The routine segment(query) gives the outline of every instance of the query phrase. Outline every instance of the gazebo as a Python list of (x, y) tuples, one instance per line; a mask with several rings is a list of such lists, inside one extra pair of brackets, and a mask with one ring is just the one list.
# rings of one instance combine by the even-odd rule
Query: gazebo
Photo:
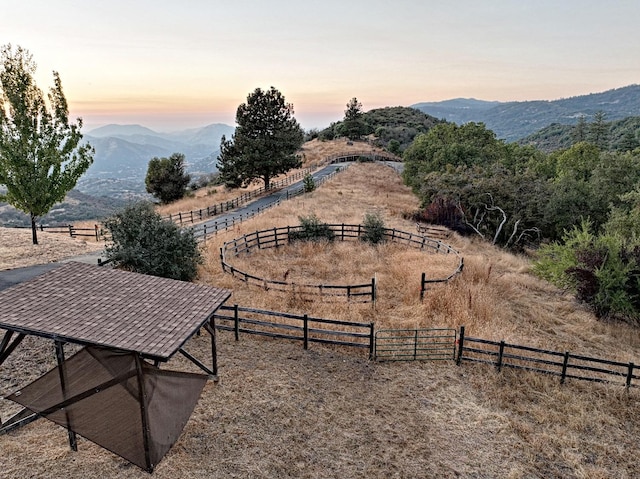
[[(76, 451), (76, 433), (117, 454), (150, 473), (182, 433), (207, 379), (217, 380), (217, 361), (214, 313), (231, 295), (228, 290), (79, 263), (68, 263), (25, 282), (0, 292), (0, 327), (5, 333), (0, 343), (0, 367), (28, 334), (54, 341), (58, 366), (23, 388), (6, 397), (24, 406), (23, 410), (0, 425), (0, 434), (13, 430), (40, 417), (44, 417), (68, 429), (70, 446)], [(184, 344), (203, 328), (211, 337), (211, 368), (186, 351)], [(159, 365), (170, 359), (179, 352), (207, 374), (198, 374), (160, 369)], [(66, 360), (64, 346), (67, 342), (85, 346)]]

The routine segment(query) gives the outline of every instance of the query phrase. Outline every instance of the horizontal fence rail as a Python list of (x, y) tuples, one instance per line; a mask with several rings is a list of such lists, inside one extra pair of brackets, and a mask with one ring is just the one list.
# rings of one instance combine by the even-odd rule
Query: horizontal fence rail
[[(238, 214), (230, 218), (213, 222), (195, 226), (192, 228), (196, 237), (200, 238), (206, 241), (208, 235), (214, 235), (219, 232), (224, 231), (260, 214), (267, 210), (279, 205), (284, 201), (301, 195), (305, 193), (304, 185), (292, 191), (287, 191), (286, 194), (280, 195), (277, 200), (267, 205), (253, 209), (244, 213)], [(349, 167), (345, 164), (344, 168), (337, 169), (324, 177), (318, 179), (314, 179), (315, 185), (318, 186), (333, 178), (339, 173)]]
[(211, 217), (216, 216), (228, 211), (233, 210), (270, 191), (287, 186), (303, 179), (312, 170), (308, 169), (303, 170), (278, 181), (270, 182), (270, 186), (268, 190), (263, 186), (255, 190), (246, 192), (235, 198), (196, 210), (174, 213), (161, 217), (175, 222), (181, 225), (185, 223), (193, 223), (204, 220)]
[(624, 383), (626, 388), (632, 387), (632, 380), (638, 380), (640, 376), (634, 373), (637, 369), (633, 362), (626, 363), (564, 352), (554, 351), (507, 343), (503, 341), (493, 341), (465, 336), (463, 326), (460, 333), (457, 362), (459, 364), (463, 361), (490, 364), (498, 369), (509, 368), (529, 371), (551, 375), (559, 377), (562, 384), (568, 379), (610, 383), (620, 379)]
[[(254, 275), (238, 268), (233, 265), (230, 258), (250, 253), (255, 250), (281, 247), (290, 243), (293, 238), (303, 237), (306, 232), (302, 226), (296, 225), (256, 231), (224, 243), (220, 251), (221, 266), (224, 271), (245, 282), (259, 286), (266, 290), (271, 289), (278, 291), (288, 291), (304, 294), (317, 294), (325, 296), (341, 296), (350, 301), (375, 302), (376, 298), (376, 283), (374, 279), (368, 284), (339, 285), (304, 284), (282, 281), (278, 281)], [(458, 256), (459, 260), (456, 268), (451, 274), (444, 278), (426, 280), (426, 274), (422, 274), (420, 295), (422, 299), (427, 284), (449, 281), (463, 271), (464, 262), (458, 251), (443, 242), (420, 235), (395, 229), (383, 228), (383, 235), (385, 240), (404, 245), (436, 254), (452, 254)], [(359, 241), (365, 238), (368, 230), (365, 226), (349, 224), (329, 224), (323, 226), (332, 231), (336, 240), (347, 241)]]
[(448, 328), (432, 329), (380, 330), (375, 333), (375, 359), (384, 361), (411, 360), (456, 360), (456, 348), (457, 330)]
[[(70, 224), (58, 225), (46, 225), (40, 224), (35, 227), (40, 231), (57, 234), (66, 234), (73, 238), (78, 237), (89, 237), (94, 238), (98, 241), (105, 236), (97, 224), (90, 228), (81, 228)], [(31, 226), (13, 226), (14, 228), (25, 229), (31, 229)]]
[[(240, 333), (252, 334), (275, 338), (302, 341), (304, 349), (308, 349), (311, 342), (367, 349), (369, 353), (369, 357), (373, 357), (374, 333), (374, 323), (361, 323), (313, 317), (302, 315), (243, 307), (237, 305), (231, 306), (223, 305), (214, 315), (216, 322), (216, 328), (221, 330), (234, 331), (235, 339), (239, 340)], [(220, 314), (221, 310), (228, 314)]]

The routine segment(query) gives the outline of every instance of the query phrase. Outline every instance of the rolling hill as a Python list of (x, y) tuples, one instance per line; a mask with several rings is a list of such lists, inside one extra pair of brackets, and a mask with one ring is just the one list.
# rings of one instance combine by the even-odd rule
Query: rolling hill
[(640, 116), (640, 85), (631, 85), (598, 93), (550, 101), (494, 102), (471, 99), (457, 99), (440, 102), (431, 102), (415, 103), (412, 107), (436, 117), (460, 124), (471, 122), (482, 122), (500, 138), (510, 141), (519, 140), (554, 123), (563, 124), (575, 124), (580, 116), (585, 116), (588, 122), (596, 112), (602, 111), (610, 121), (623, 119), (632, 116)]

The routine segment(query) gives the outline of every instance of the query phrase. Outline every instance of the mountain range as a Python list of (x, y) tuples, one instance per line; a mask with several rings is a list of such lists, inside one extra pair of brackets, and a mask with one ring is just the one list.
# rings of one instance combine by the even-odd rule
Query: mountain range
[(432, 116), (460, 124), (471, 122), (482, 122), (500, 138), (510, 141), (516, 141), (546, 127), (552, 123), (565, 124), (575, 124), (582, 115), (589, 122), (597, 112), (603, 111), (608, 121), (619, 120), (632, 116), (640, 116), (640, 85), (631, 85), (603, 92), (549, 101), (544, 100), (513, 102), (502, 102), (460, 98), (438, 102), (427, 102), (417, 103), (411, 106)]
[[(144, 179), (149, 161), (154, 157), (167, 157), (176, 152), (185, 154), (186, 159), (186, 170), (195, 176), (216, 171), (216, 159), (219, 152), (220, 139), (224, 135), (230, 137), (234, 131), (234, 127), (224, 124), (212, 124), (201, 128), (191, 129), (169, 133), (160, 133), (140, 125), (119, 125), (113, 124), (94, 129), (85, 134), (83, 138), (95, 148), (94, 162), (78, 183), (77, 188), (83, 192), (92, 195), (130, 197), (134, 192), (144, 193)], [(117, 194), (121, 189), (123, 194)]]

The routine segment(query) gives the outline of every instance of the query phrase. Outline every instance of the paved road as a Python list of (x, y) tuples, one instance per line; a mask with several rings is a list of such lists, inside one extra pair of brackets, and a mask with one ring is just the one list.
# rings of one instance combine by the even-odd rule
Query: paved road
[(59, 262), (38, 265), (1, 271), (0, 272), (0, 291), (8, 288), (20, 283), (28, 280), (43, 273), (50, 271), (60, 266), (65, 263), (72, 261), (82, 262), (92, 264), (97, 264), (98, 259), (104, 256), (99, 252), (68, 258)]
[[(194, 226), (194, 233), (196, 237), (204, 237), (205, 231), (209, 234), (217, 231), (226, 229), (234, 224), (242, 221), (278, 204), (279, 203), (299, 194), (304, 185), (302, 180), (277, 191), (269, 195), (261, 197), (246, 205), (238, 208), (230, 212), (217, 216), (215, 218)], [(333, 174), (339, 169), (343, 169), (349, 166), (350, 163), (336, 163), (327, 166), (311, 175), (317, 183), (325, 181), (327, 177)]]

